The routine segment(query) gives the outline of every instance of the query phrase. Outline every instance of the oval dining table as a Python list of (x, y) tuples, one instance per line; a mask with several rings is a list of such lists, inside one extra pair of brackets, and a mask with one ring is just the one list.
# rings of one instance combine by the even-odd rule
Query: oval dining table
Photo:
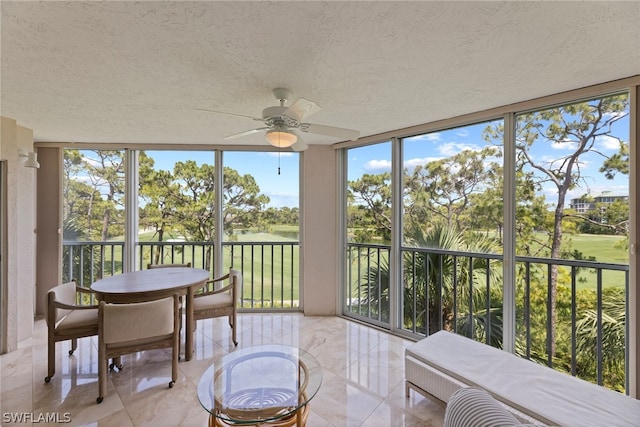
[(190, 360), (194, 351), (193, 335), (194, 327), (193, 300), (195, 291), (204, 285), (210, 277), (209, 272), (203, 269), (186, 267), (170, 267), (166, 268), (141, 270), (119, 274), (100, 279), (93, 283), (90, 288), (95, 292), (97, 299), (109, 303), (126, 303), (141, 302), (168, 297), (176, 293), (180, 295), (186, 295), (186, 305), (185, 360)]

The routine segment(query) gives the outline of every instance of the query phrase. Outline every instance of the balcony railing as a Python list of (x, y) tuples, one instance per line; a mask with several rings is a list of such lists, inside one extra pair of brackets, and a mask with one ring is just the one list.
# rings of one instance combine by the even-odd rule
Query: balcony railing
[[(295, 310), (299, 309), (299, 242), (223, 242), (223, 272), (213, 271), (215, 245), (211, 242), (140, 242), (137, 246), (136, 263), (138, 269), (146, 269), (149, 263), (190, 263), (194, 267), (209, 270), (211, 278), (219, 277), (231, 267), (238, 269), (243, 272), (243, 286), (240, 303), (242, 309), (262, 309)], [(77, 279), (79, 286), (89, 287), (92, 283), (101, 278), (122, 273), (123, 265), (124, 242), (63, 242), (63, 280)]]
[[(516, 257), (516, 353), (521, 356), (607, 387), (628, 392), (628, 344), (629, 340), (628, 311), (629, 265), (529, 257)], [(503, 259), (501, 255), (433, 249), (402, 247), (402, 270), (399, 302), (400, 324), (395, 326), (419, 339), (442, 329), (450, 330), (497, 347), (502, 348), (503, 318), (502, 267)], [(368, 244), (349, 244), (347, 252), (347, 280), (345, 300), (345, 315), (383, 327), (391, 328), (389, 286), (391, 276), (389, 270), (390, 246)], [(553, 287), (552, 272), (557, 267), (557, 286)], [(555, 311), (550, 303), (554, 291), (556, 296)]]
[[(628, 391), (628, 305), (629, 265), (516, 256), (516, 353), (521, 356), (619, 391)], [(502, 255), (404, 247), (401, 251), (403, 272), (399, 298), (400, 330), (420, 338), (442, 329), (450, 330), (497, 347), (502, 347), (503, 306), (502, 293)], [(298, 242), (224, 242), (223, 247), (223, 270), (232, 266), (243, 271), (242, 307), (248, 309), (299, 309)], [(348, 264), (344, 314), (391, 330), (389, 245), (349, 244), (346, 255)], [(81, 286), (88, 286), (100, 278), (122, 272), (123, 242), (64, 242), (64, 279), (76, 278)], [(144, 269), (148, 263), (187, 263), (209, 270), (212, 278), (221, 275), (212, 270), (215, 246), (208, 242), (145, 242), (138, 245), (137, 258), (138, 268)], [(554, 291), (552, 269), (558, 267), (557, 286)], [(556, 310), (549, 302), (556, 291)]]

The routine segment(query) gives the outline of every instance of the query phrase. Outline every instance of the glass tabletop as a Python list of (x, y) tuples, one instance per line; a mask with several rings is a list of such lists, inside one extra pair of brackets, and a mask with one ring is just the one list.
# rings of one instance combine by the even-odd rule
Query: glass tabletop
[(283, 345), (261, 345), (237, 350), (224, 356), (205, 371), (198, 384), (198, 397), (201, 404), (211, 415), (226, 422), (250, 424), (282, 419), (294, 414), (301, 408), (308, 404), (318, 391), (322, 381), (322, 368), (314, 357), (300, 349)]

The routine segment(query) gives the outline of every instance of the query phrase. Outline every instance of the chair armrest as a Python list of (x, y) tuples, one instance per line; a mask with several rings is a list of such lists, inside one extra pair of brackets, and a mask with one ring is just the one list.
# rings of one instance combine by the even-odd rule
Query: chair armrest
[(54, 301), (51, 303), (53, 308), (55, 308), (73, 310), (93, 309), (98, 308), (98, 305), (72, 305), (66, 304), (58, 301)]
[[(219, 289), (216, 289), (199, 293), (194, 296), (199, 297), (217, 294), (225, 292), (227, 292), (232, 289), (232, 284), (229, 284)], [(222, 280), (220, 279), (215, 279), (217, 280), (208, 281), (203, 289), (206, 289), (208, 285), (209, 285), (216, 282)]]
[[(206, 281), (205, 284), (197, 288), (196, 289), (197, 295), (207, 295), (212, 293), (215, 291), (209, 291), (209, 285), (214, 285), (215, 288), (215, 283), (223, 281), (229, 278), (229, 274), (226, 274), (226, 275)], [(197, 292), (200, 291), (202, 292)]]
[(198, 296), (212, 295), (226, 292), (230, 291), (232, 287), (232, 284), (229, 284), (219, 289), (214, 290), (201, 293), (202, 294), (198, 294)]
[(78, 286), (76, 286), (76, 292), (91, 294), (95, 295), (95, 291), (89, 288)]

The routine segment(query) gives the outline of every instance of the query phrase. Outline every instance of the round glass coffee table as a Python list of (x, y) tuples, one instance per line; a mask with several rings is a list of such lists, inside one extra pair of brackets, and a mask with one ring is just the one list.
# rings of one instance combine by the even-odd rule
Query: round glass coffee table
[(309, 403), (319, 390), (322, 380), (322, 368), (314, 357), (300, 349), (283, 345), (262, 345), (236, 350), (225, 356), (206, 370), (198, 383), (198, 397), (201, 404), (210, 414), (209, 426), (262, 425), (285, 427), (296, 425), (305, 426), (309, 412)]

